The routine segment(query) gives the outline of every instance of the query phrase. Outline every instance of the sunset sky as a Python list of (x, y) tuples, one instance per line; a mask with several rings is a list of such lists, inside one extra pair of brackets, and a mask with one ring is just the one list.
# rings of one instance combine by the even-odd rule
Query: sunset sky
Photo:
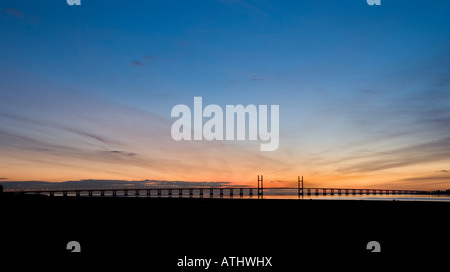
[[(266, 186), (296, 186), (297, 175), (305, 176), (305, 186), (417, 189), (448, 189), (450, 183), (450, 1), (424, 1), (381, 0), (382, 6), (368, 6), (365, 0), (281, 1), (219, 0), (189, 1), (123, 1), (81, 0), (82, 6), (71, 6), (62, 1), (0, 1), (0, 181), (59, 181), (90, 179), (189, 181), (228, 181), (237, 184), (255, 185), (257, 175), (264, 174)], [(173, 105), (184, 104), (193, 107), (193, 96), (202, 96), (204, 105), (280, 105), (280, 143), (277, 151), (260, 152), (260, 141), (173, 141), (170, 128), (176, 119), (170, 116)]]

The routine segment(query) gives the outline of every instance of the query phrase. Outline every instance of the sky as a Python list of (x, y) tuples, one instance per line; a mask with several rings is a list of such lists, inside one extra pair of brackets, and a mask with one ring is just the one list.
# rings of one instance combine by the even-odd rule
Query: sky
[[(296, 186), (297, 176), (304, 176), (306, 187), (341, 187), (409, 189), (450, 189), (450, 16), (450, 1), (418, 1), (382, 0), (380, 6), (369, 6), (365, 0), (281, 1), (221, 0), (187, 1), (123, 1), (81, 0), (81, 6), (69, 6), (66, 1), (1, 1), (0, 5), (0, 181), (60, 181), (97, 179), (220, 182), (244, 185), (256, 185), (258, 175), (264, 174), (266, 186)], [(259, 150), (260, 141), (173, 141), (170, 128), (176, 119), (170, 116), (174, 105), (183, 104), (193, 108), (194, 96), (202, 96), (203, 104), (232, 105), (279, 105), (279, 148), (265, 153)]]

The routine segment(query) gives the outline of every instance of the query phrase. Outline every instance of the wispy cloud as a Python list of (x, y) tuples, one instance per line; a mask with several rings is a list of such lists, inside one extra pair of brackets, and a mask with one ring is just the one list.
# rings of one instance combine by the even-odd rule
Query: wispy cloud
[[(37, 79), (29, 75), (21, 74), (22, 82), (11, 82), (10, 78), (18, 78), (4, 71), (5, 78), (0, 79), (0, 88), (7, 90), (0, 95), (0, 152), (9, 160), (1, 166), (8, 170), (2, 174), (16, 180), (29, 180), (35, 177), (43, 180), (59, 181), (71, 178), (118, 178), (138, 180), (148, 178), (164, 180), (170, 179), (193, 180), (238, 180), (242, 183), (254, 178), (255, 172), (265, 168), (278, 169), (285, 167), (283, 162), (258, 151), (252, 152), (259, 144), (241, 146), (237, 143), (198, 141), (177, 142), (172, 139), (170, 131), (173, 120), (154, 114), (149, 110), (145, 111), (106, 100), (88, 97), (79, 92), (43, 79)], [(20, 171), (16, 165), (34, 170)], [(34, 88), (40, 88), (39, 96)], [(10, 89), (14, 89), (14, 93), (7, 93)]]
[(137, 67), (141, 67), (145, 66), (142, 62), (135, 60), (133, 61), (131, 61), (131, 65)]
[(394, 186), (398, 186), (396, 187), (401, 188), (407, 186), (408, 186), (412, 188), (429, 188), (431, 187), (443, 189), (450, 189), (450, 177), (447, 175), (443, 176), (425, 176), (406, 178), (402, 180), (392, 182)]
[(260, 76), (256, 75), (253, 75), (251, 78), (252, 81), (260, 81), (264, 80), (264, 78)]
[(449, 160), (450, 148), (450, 138), (443, 138), (436, 140), (412, 145), (405, 147), (388, 150), (386, 154), (373, 154), (368, 156), (361, 162), (357, 162), (350, 165), (350, 166), (339, 169), (342, 172), (359, 172), (364, 173), (389, 169), (417, 165), (425, 163), (445, 161), (445, 160)]
[(132, 152), (120, 151), (115, 150), (113, 151), (105, 151), (105, 153), (117, 155), (128, 156), (136, 156), (137, 154)]
[(8, 14), (16, 18), (23, 19), (25, 17), (24, 14), (21, 10), (13, 8), (8, 8), (4, 11)]

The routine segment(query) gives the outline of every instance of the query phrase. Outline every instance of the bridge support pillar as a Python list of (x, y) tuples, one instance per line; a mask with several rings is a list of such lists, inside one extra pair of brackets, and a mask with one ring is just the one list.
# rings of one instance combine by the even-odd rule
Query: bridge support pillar
[(157, 196), (160, 197), (161, 197), (161, 189), (158, 189), (157, 192)]
[(79, 197), (80, 195), (80, 191), (76, 191), (76, 196)]
[(93, 192), (94, 191), (90, 190), (89, 189), (88, 194), (90, 197), (93, 196)]
[(211, 198), (214, 196), (214, 190), (215, 189), (211, 188), (209, 190), (210, 193), (209, 194)]
[(193, 197), (193, 189), (189, 189), (189, 196), (192, 197)]
[(101, 195), (102, 197), (105, 196), (105, 191), (103, 190), (101, 190)]
[(249, 196), (252, 197), (253, 195), (253, 190), (251, 187), (249, 190)]
[(243, 188), (240, 188), (240, 194), (239, 192), (241, 198), (242, 196), (243, 198)]
[(117, 190), (113, 190), (113, 197), (116, 197), (117, 195)]
[(233, 188), (228, 189), (231, 191), (229, 193), (230, 197), (234, 197), (232, 196), (234, 195)]
[(67, 197), (68, 193), (67, 191), (64, 191), (63, 194), (64, 197)]
[(179, 197), (181, 198), (183, 195), (183, 190), (181, 189), (177, 190), (179, 191)]
[(168, 192), (168, 196), (171, 197), (172, 197), (172, 189), (169, 189)]
[(220, 188), (220, 197), (223, 197), (223, 188)]

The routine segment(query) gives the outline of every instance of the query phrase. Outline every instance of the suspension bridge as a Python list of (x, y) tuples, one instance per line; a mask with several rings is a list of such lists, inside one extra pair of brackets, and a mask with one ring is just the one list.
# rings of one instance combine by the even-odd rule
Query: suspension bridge
[(50, 189), (7, 190), (10, 192), (20, 194), (29, 194), (53, 196), (77, 196), (75, 197), (86, 196), (90, 197), (97, 196), (110, 196), (114, 197), (121, 196), (130, 196), (183, 197), (187, 196), (191, 197), (196, 196), (202, 197), (207, 196), (213, 197), (217, 196), (221, 197), (226, 196), (232, 197), (236, 195), (253, 197), (255, 194), (259, 197), (263, 197), (265, 193), (279, 193), (283, 191), (296, 191), (298, 196), (311, 195), (385, 195), (412, 194), (424, 194), (428, 193), (427, 191), (415, 190), (385, 189), (351, 188), (308, 188), (304, 187), (304, 182), (303, 177), (298, 176), (297, 187), (264, 187), (264, 182), (263, 175), (258, 175), (258, 180), (257, 187), (241, 186), (213, 187), (158, 187), (154, 188), (144, 187), (135, 187), (119, 188), (115, 187), (103, 188), (72, 188)]

